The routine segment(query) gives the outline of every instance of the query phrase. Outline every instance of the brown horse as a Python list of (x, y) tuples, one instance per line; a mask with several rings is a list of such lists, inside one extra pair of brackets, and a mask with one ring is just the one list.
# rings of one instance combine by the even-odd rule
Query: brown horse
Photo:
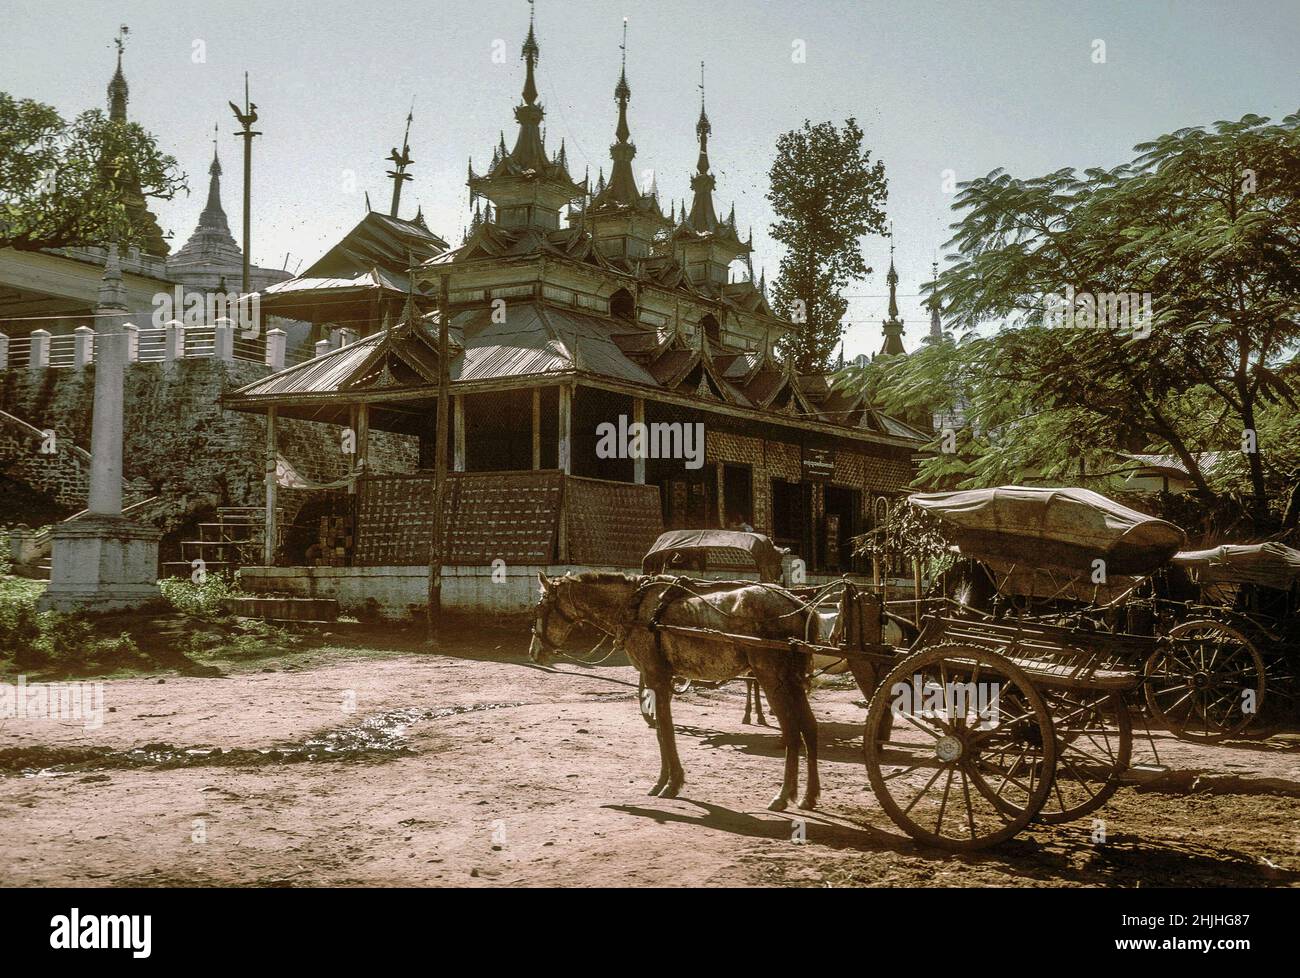
[(590, 572), (550, 579), (539, 573), (541, 592), (535, 615), (530, 658), (547, 665), (577, 623), (585, 622), (615, 637), (639, 671), (646, 688), (642, 710), (654, 713), (661, 758), (660, 774), (649, 794), (667, 798), (676, 797), (686, 778), (677, 752), (671, 709), (674, 676), (713, 682), (726, 681), (752, 671), (779, 723), (786, 753), (782, 788), (768, 807), (780, 811), (796, 798), (800, 739), (807, 753), (807, 785), (799, 808), (814, 809), (820, 792), (817, 764), (817, 725), (806, 694), (811, 655), (796, 648), (760, 648), (711, 637), (694, 637), (656, 629), (656, 624), (688, 626), (762, 638), (816, 640), (816, 619), (799, 600), (778, 586), (737, 582), (724, 587), (663, 577), (632, 577), (615, 573)]

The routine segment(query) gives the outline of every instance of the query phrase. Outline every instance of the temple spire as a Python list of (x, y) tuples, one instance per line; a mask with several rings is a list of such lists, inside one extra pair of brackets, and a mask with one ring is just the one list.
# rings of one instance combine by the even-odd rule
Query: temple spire
[(712, 192), (717, 183), (711, 174), (708, 153), (708, 138), (711, 133), (711, 126), (705, 108), (704, 65), (703, 60), (700, 64), (700, 113), (696, 128), (699, 147), (697, 170), (690, 183), (694, 196), (689, 218), (691, 224), (697, 232), (713, 231), (718, 223), (712, 199)]
[(129, 89), (122, 70), (122, 61), (126, 36), (130, 33), (127, 25), (122, 24), (114, 43), (117, 49), (117, 59), (116, 70), (108, 86), (109, 108), (110, 106), (109, 118), (115, 122), (126, 122), (126, 111)]
[(521, 57), (526, 63), (526, 77), (522, 93), (523, 103), (515, 108), (515, 116), (519, 126), (519, 134), (515, 145), (509, 156), (517, 166), (542, 172), (548, 163), (540, 126), (545, 114), (543, 109), (537, 102), (538, 93), (535, 78), (535, 71), (540, 49), (535, 37), (533, 0), (529, 0), (530, 8), (530, 22), (527, 36), (522, 47)]
[(228, 222), (221, 203), (220, 188), (220, 179), (223, 172), (219, 158), (217, 134), (219, 130), (219, 124), (214, 124), (213, 159), (209, 168), (210, 182), (207, 201), (200, 218), (200, 227), (208, 227), (228, 231)]
[(937, 288), (938, 268), (937, 260), (932, 263), (932, 285), (934, 289), (929, 300), (930, 316), (930, 322), (929, 335), (924, 339), (927, 344), (941, 343), (944, 338), (940, 310), (940, 303)]
[(882, 355), (902, 354), (906, 352), (902, 339), (904, 324), (899, 315), (896, 292), (898, 277), (894, 262), (894, 243), (892, 224), (890, 234), (890, 265), (887, 277), (889, 292), (888, 319), (882, 322), (884, 341), (881, 351)]

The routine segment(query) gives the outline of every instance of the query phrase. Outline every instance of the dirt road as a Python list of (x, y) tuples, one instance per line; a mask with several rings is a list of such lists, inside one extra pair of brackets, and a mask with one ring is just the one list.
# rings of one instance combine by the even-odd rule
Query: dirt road
[[(916, 846), (887, 819), (867, 790), (861, 751), (862, 710), (856, 689), (819, 689), (812, 698), (821, 727), (824, 796), (818, 813), (789, 813), (806, 820), (806, 842), (794, 842), (792, 818), (764, 810), (781, 776), (776, 729), (742, 725), (743, 686), (691, 692), (673, 705), (688, 783), (676, 801), (646, 797), (658, 766), (655, 740), (636, 710), (634, 672), (627, 666), (536, 668), (525, 662), (523, 640), (480, 634), (456, 643), (457, 655), (322, 649), (205, 678), (160, 675), (107, 682), (103, 727), (29, 719), (0, 721), (0, 837), (6, 842), (1, 885), (853, 885), (1284, 885), (1300, 884), (1300, 745), (1286, 737), (1226, 747), (1191, 747), (1158, 737), (1161, 759), (1175, 771), (1150, 784), (1123, 788), (1103, 811), (1105, 843), (1093, 842), (1094, 823), (1035, 829), (995, 851), (958, 857)], [(1139, 742), (1135, 761), (1149, 760), (1149, 747)]]

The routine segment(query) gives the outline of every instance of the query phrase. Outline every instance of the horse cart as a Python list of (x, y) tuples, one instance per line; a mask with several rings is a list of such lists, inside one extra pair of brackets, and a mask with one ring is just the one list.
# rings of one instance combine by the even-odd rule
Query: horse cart
[[(1263, 713), (1266, 700), (1275, 716), (1295, 713), (1297, 659), (1300, 655), (1300, 551), (1275, 542), (1226, 546), (1176, 553), (1171, 562), (1173, 569), (1186, 575), (1192, 592), (1181, 602), (1170, 596), (1161, 603), (1165, 620), (1174, 622), (1167, 633), (1181, 642), (1161, 648), (1147, 664), (1146, 702), (1153, 716), (1182, 738), (1212, 742), (1240, 733)], [(1242, 688), (1251, 707), (1243, 710)]]
[[(628, 653), (651, 687), (665, 692), (658, 732), (663, 768), (652, 793), (672, 796), (681, 782), (664, 676), (709, 671), (719, 659), (729, 659), (731, 672), (712, 671), (704, 680), (743, 675), (749, 663), (778, 715), (786, 744), (786, 781), (771, 808), (783, 808), (792, 795), (801, 735), (808, 754), (808, 792), (803, 804), (816, 804), (816, 727), (801, 685), (815, 658), (843, 662), (869, 699), (863, 737), (868, 781), (882, 808), (897, 825), (919, 841), (954, 850), (975, 850), (1007, 840), (1033, 821), (1064, 822), (1093, 813), (1113, 794), (1130, 762), (1133, 732), (1128, 705), (1144, 684), (1143, 666), (1159, 649), (1184, 641), (1176, 636), (1127, 632), (1121, 602), (1186, 543), (1182, 530), (1082, 489), (1008, 488), (911, 496), (908, 505), (930, 518), (957, 557), (978, 562), (997, 589), (991, 613), (950, 597), (929, 599), (910, 648), (887, 640), (889, 613), (879, 588), (841, 579), (821, 588), (790, 589), (771, 583), (708, 580), (652, 573), (620, 582), (609, 575), (543, 580), (534, 626), (534, 651), (555, 650), (578, 621), (593, 623), (626, 644)], [(799, 678), (773, 671), (798, 659)], [(800, 696), (780, 704), (773, 694), (784, 697), (797, 682)], [(646, 563), (651, 572), (675, 566)]]

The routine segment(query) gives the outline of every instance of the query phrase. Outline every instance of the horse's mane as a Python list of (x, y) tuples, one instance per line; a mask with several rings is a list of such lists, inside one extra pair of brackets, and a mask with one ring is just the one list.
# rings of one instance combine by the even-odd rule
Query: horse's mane
[(557, 580), (567, 580), (574, 583), (589, 584), (595, 585), (617, 583), (634, 583), (639, 579), (638, 575), (613, 571), (585, 571), (574, 574), (566, 574)]

